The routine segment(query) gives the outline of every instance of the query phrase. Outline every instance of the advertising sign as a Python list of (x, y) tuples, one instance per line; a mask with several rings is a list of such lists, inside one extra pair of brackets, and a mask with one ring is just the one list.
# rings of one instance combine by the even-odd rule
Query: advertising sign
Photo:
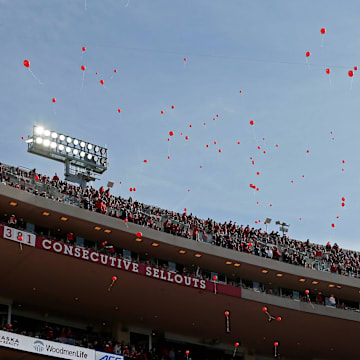
[(95, 350), (49, 341), (31, 337), (16, 334), (4, 331), (0, 331), (0, 346), (23, 351), (64, 359), (75, 360), (95, 360)]
[(36, 239), (36, 235), (20, 230), (13, 228), (5, 226), (4, 225), (3, 236), (4, 238), (10, 240), (17, 242), (19, 242), (25, 245), (27, 245), (35, 247)]

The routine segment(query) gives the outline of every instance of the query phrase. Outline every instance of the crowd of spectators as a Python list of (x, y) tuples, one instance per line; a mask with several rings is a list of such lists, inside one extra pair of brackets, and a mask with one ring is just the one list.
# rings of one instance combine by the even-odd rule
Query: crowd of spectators
[(215, 245), (291, 264), (354, 277), (360, 277), (360, 257), (358, 252), (342, 249), (336, 244), (330, 245), (329, 241), (326, 245), (314, 244), (309, 241), (296, 241), (276, 231), (267, 232), (263, 230), (237, 224), (231, 221), (217, 222), (212, 219), (203, 220), (190, 213), (180, 213), (141, 203), (131, 198), (125, 199), (119, 196), (112, 195), (109, 189), (101, 187), (97, 190), (91, 186), (83, 188), (59, 179), (56, 173), (53, 178), (37, 173), (36, 169), (27, 171), (0, 163), (0, 181), (6, 184), (33, 194), (80, 207), (89, 210), (164, 232), (194, 240), (206, 242)]
[[(153, 347), (149, 350), (149, 344), (145, 344), (140, 342), (133, 344), (117, 341), (108, 336), (92, 330), (82, 330), (33, 320), (20, 317), (15, 317), (12, 323), (0, 327), (4, 331), (41, 339), (95, 350), (118, 355), (123, 355), (126, 360), (134, 359), (145, 360), (182, 360), (187, 359), (186, 352), (189, 348), (187, 344), (180, 344), (177, 346), (169, 342), (162, 340), (157, 343), (158, 347)], [(230, 356), (223, 354), (218, 349), (215, 353), (209, 349), (195, 347), (189, 353), (188, 360), (202, 360), (206, 359), (219, 360), (225, 360), (230, 359)], [(199, 358), (199, 351), (202, 355)]]

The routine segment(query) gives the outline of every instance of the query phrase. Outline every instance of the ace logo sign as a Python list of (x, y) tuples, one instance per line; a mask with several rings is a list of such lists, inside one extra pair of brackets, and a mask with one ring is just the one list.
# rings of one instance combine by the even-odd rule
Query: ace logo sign
[(112, 354), (101, 352), (96, 351), (96, 355), (95, 360), (124, 360), (124, 357), (122, 355), (118, 355)]

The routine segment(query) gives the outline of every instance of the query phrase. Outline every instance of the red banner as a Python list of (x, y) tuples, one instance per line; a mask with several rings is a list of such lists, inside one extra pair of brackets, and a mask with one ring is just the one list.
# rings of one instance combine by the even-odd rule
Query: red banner
[[(176, 273), (144, 264), (137, 263), (132, 261), (86, 249), (68, 244), (38, 237), (36, 237), (35, 247), (60, 254), (77, 258), (94, 263), (97, 263), (124, 271), (128, 271), (152, 278), (161, 280), (180, 285), (194, 288), (206, 291), (215, 291), (216, 293), (225, 294), (230, 296), (241, 297), (241, 288), (236, 287), (202, 279), (195, 277)], [(1, 225), (0, 232), (0, 236), (3, 235), (3, 228)]]

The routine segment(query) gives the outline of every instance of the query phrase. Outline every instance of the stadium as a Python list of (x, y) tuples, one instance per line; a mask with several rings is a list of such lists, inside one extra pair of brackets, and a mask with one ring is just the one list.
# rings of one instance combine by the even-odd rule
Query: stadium
[[(285, 234), (259, 232), (234, 225), (219, 224), (210, 220), (206, 221), (111, 195), (110, 189), (88, 187), (90, 198), (85, 196), (81, 187), (36, 172), (1, 164), (0, 207), (2, 216), (1, 235), (1, 297), (2, 311), (1, 352), (4, 359), (37, 359), (40, 355), (69, 359), (185, 359), (269, 359), (273, 357), (288, 359), (335, 359), (356, 357), (356, 336), (359, 319), (358, 254), (337, 248), (290, 240)], [(31, 152), (43, 151), (43, 145), (32, 144)], [(341, 257), (346, 254), (350, 259), (343, 267)], [(346, 331), (324, 331), (327, 329), (342, 329)]]
[(358, 235), (360, 187), (357, 143), (360, 128), (358, 118), (359, 79), (358, 71), (359, 3), (350, 0), (346, 7), (336, 2), (285, 1), (145, 0), (36, 0), (22, 1), (0, 0), (1, 73), (0, 210), (0, 360), (68, 359), (73, 360), (330, 360), (359, 359), (357, 334), (360, 330), (360, 257)]

